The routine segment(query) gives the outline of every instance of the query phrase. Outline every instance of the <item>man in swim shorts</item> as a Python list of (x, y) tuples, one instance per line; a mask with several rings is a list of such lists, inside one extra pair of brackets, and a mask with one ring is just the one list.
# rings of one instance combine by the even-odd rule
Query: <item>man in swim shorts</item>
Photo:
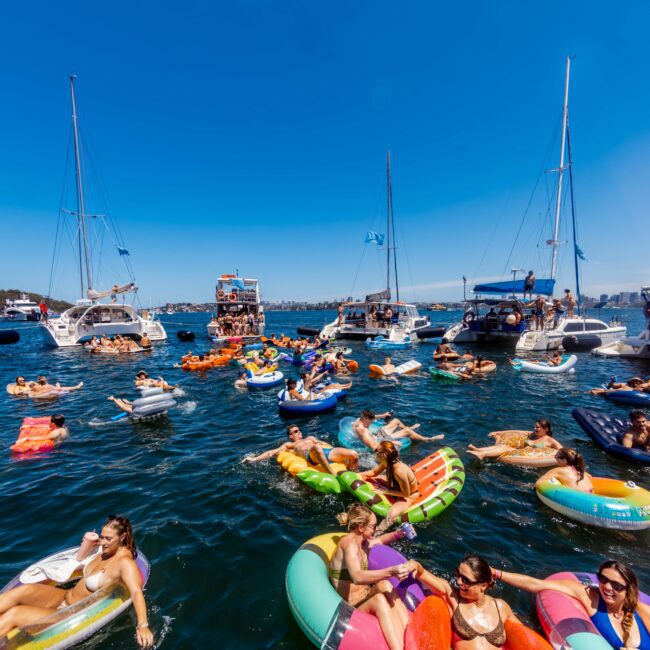
[[(352, 426), (353, 431), (366, 446), (374, 451), (382, 440), (387, 440), (395, 442), (407, 437), (416, 440), (430, 442), (444, 438), (444, 434), (439, 435), (428, 438), (419, 434), (415, 430), (421, 425), (417, 424), (407, 426), (398, 419), (393, 417), (392, 412), (388, 412), (376, 415), (370, 409), (365, 409), (355, 421)], [(373, 433), (369, 428), (375, 419), (383, 419), (385, 423), (382, 427)]]
[(343, 463), (349, 471), (358, 471), (358, 453), (352, 450), (338, 447), (323, 447), (326, 443), (312, 436), (304, 438), (301, 431), (297, 425), (292, 424), (287, 427), (287, 433), (289, 440), (279, 447), (255, 456), (246, 456), (242, 462), (249, 463), (268, 459), (276, 456), (283, 451), (291, 451), (305, 460), (313, 467), (322, 466), (329, 474), (336, 475), (329, 463)]

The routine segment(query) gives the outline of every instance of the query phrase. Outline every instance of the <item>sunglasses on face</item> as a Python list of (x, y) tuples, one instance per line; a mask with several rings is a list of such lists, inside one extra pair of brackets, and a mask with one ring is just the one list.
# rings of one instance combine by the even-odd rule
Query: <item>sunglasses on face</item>
[(609, 584), (613, 590), (617, 593), (621, 593), (627, 590), (627, 585), (610, 579), (605, 576), (601, 573), (597, 573), (597, 578), (600, 584), (603, 585)]
[(461, 583), (465, 586), (470, 587), (483, 583), (485, 581), (477, 580), (470, 580), (463, 576), (457, 568), (455, 571), (455, 575), (457, 582)]
[(372, 528), (373, 532), (376, 530), (377, 526), (377, 524), (373, 524), (367, 523), (369, 524), (365, 524), (365, 527), (370, 528)]

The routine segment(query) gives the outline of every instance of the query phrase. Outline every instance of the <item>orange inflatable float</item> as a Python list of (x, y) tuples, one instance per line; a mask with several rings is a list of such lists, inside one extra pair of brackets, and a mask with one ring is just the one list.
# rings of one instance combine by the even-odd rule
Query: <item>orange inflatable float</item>
[(9, 448), (16, 453), (27, 453), (48, 451), (54, 447), (54, 442), (51, 440), (30, 440), (26, 438), (34, 436), (42, 436), (48, 434), (52, 429), (49, 417), (37, 418), (28, 417), (23, 420), (17, 441)]

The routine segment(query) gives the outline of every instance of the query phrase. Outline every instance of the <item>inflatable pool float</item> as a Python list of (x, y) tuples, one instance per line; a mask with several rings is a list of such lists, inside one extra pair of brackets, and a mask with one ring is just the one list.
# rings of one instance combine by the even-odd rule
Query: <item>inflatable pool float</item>
[(504, 444), (512, 447), (512, 451), (508, 451), (495, 459), (499, 462), (507, 464), (542, 468), (553, 467), (557, 465), (555, 457), (557, 450), (553, 448), (538, 448), (527, 445), (526, 442), (530, 436), (530, 432), (521, 430), (494, 431), (495, 444)]
[(407, 335), (401, 340), (393, 340), (380, 336), (375, 337), (375, 339), (367, 338), (365, 344), (368, 349), (407, 349), (411, 347), (411, 338)]
[(460, 354), (456, 352), (450, 353), (433, 353), (433, 361), (453, 361), (457, 360), (461, 358)]
[[(444, 511), (456, 498), (464, 485), (465, 475), (464, 466), (455, 451), (448, 446), (435, 452), (412, 466), (418, 482), (420, 496), (411, 507), (399, 515), (397, 522), (419, 523), (432, 519)], [(379, 516), (385, 517), (395, 499), (385, 496), (372, 481), (365, 481), (357, 472), (345, 471), (337, 477), (349, 492)]]
[(382, 366), (371, 364), (369, 367), (371, 375), (378, 376), (402, 375), (414, 373), (418, 371), (422, 367), (421, 363), (415, 360), (410, 360), (395, 367), (394, 371), (391, 373), (386, 373)]
[(650, 492), (632, 482), (625, 482), (613, 479), (592, 477), (594, 493), (587, 493), (563, 486), (557, 479), (549, 479), (541, 483), (536, 489), (538, 497), (545, 505), (559, 513), (584, 524), (620, 530), (642, 530), (650, 528)]
[[(0, 647), (21, 650), (63, 649), (77, 644), (95, 633), (131, 606), (130, 592), (122, 582), (115, 582), (104, 586), (78, 602), (58, 610), (34, 623), (12, 632), (0, 639)], [(59, 560), (64, 561), (73, 559), (80, 547), (75, 547), (46, 557), (36, 564)], [(136, 562), (142, 578), (143, 588), (146, 584), (149, 576), (149, 564), (142, 552), (138, 551)], [(4, 592), (21, 585), (22, 572), (1, 589)], [(71, 578), (82, 578), (82, 573), (80, 568)], [(44, 584), (58, 585), (47, 580)]]
[[(538, 593), (536, 597), (536, 604), (538, 616), (543, 628), (554, 648), (564, 648), (576, 650), (613, 650), (611, 646), (602, 636), (579, 601), (572, 597), (553, 590), (545, 590)], [(595, 574), (580, 572), (561, 572), (549, 576), (546, 580), (573, 580), (582, 584), (586, 587), (597, 587), (598, 583)], [(650, 605), (650, 597), (643, 592), (639, 592), (639, 601)]]
[(488, 374), (496, 371), (497, 367), (496, 363), (490, 360), (482, 361), (480, 368), (472, 370), (470, 374), (474, 376), (477, 375), (479, 376)]
[[(276, 458), (277, 462), (281, 465), (284, 470), (297, 477), (303, 482), (318, 492), (340, 494), (342, 489), (337, 477), (325, 471), (325, 468), (320, 465), (315, 466), (309, 463), (303, 458), (291, 451), (281, 451)], [(330, 463), (330, 467), (338, 474), (347, 470), (346, 465), (339, 463)], [(321, 444), (324, 450), (332, 447), (328, 444)]]
[(456, 373), (434, 367), (430, 367), (429, 371), (431, 375), (434, 379), (445, 380), (456, 382), (460, 382), (464, 379)]
[(11, 451), (19, 454), (45, 452), (53, 449), (55, 445), (53, 440), (27, 440), (26, 438), (32, 436), (42, 436), (47, 434), (52, 430), (50, 418), (48, 417), (36, 418), (28, 417), (23, 419), (18, 438), (14, 444), (10, 446)]
[[(348, 416), (341, 419), (339, 423), (339, 427), (338, 440), (341, 445), (347, 448), (359, 451), (368, 451), (368, 449), (362, 441), (361, 441), (353, 430), (352, 426), (356, 418)], [(407, 437), (396, 439), (389, 438), (399, 449), (401, 453), (410, 447), (412, 440)], [(369, 427), (371, 433), (376, 434), (379, 429), (386, 423), (382, 420), (375, 420)]]
[(577, 355), (562, 355), (562, 364), (555, 366), (550, 365), (546, 362), (534, 363), (518, 358), (513, 359), (513, 368), (517, 371), (551, 374), (558, 374), (566, 372), (572, 372), (577, 362)]
[(338, 400), (336, 396), (328, 393), (321, 393), (316, 399), (298, 400), (280, 400), (278, 403), (280, 415), (287, 416), (306, 416), (313, 415), (329, 411), (335, 409)]
[(604, 397), (619, 404), (630, 406), (635, 406), (645, 408), (650, 408), (650, 393), (646, 393), (639, 391), (614, 390), (603, 393)]
[[(286, 591), (290, 608), (295, 620), (313, 645), (334, 650), (389, 650), (376, 617), (356, 609), (341, 598), (329, 581), (328, 572), (329, 562), (334, 553), (343, 533), (318, 535), (304, 543), (293, 555), (288, 565), (285, 580)], [(404, 562), (405, 558), (395, 551), (388, 558), (389, 563), (385, 564), (375, 557), (378, 546), (371, 548), (368, 567), (381, 568)], [(408, 595), (410, 603), (425, 598), (421, 586), (409, 577), (407, 585), (397, 591)], [(438, 622), (433, 619), (428, 619), (427, 631), (434, 633)], [(448, 648), (444, 645), (429, 645), (430, 650)], [(410, 649), (418, 646), (404, 646)]]
[(284, 374), (278, 371), (274, 371), (259, 375), (253, 375), (246, 378), (246, 386), (250, 388), (268, 388), (280, 385), (284, 382)]
[(603, 449), (607, 452), (622, 459), (650, 466), (650, 452), (637, 448), (626, 448), (621, 443), (622, 438), (629, 425), (624, 421), (606, 414), (582, 408), (577, 408), (572, 411), (572, 415), (585, 432)]
[(158, 387), (154, 387), (147, 390), (146, 396), (137, 399), (132, 402), (132, 413), (123, 412), (111, 418), (111, 421), (117, 421), (126, 418), (134, 422), (147, 419), (154, 419), (166, 414), (170, 409), (175, 407), (177, 403), (170, 394), (166, 394), (162, 388)]

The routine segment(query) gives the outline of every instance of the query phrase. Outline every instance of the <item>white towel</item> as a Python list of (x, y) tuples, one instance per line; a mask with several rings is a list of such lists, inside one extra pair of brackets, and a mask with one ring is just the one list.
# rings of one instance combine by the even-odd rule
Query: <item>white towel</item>
[(24, 584), (32, 584), (42, 582), (47, 580), (51, 580), (58, 584), (63, 583), (70, 579), (78, 568), (87, 565), (101, 550), (97, 549), (82, 561), (78, 561), (75, 557), (79, 547), (76, 547), (47, 557), (33, 564), (23, 571), (20, 576), (20, 582)]

